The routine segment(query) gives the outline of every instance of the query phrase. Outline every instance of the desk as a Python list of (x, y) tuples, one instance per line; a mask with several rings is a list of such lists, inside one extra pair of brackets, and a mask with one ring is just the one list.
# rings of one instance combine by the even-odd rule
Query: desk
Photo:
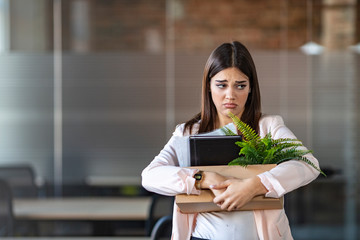
[(151, 240), (151, 238), (149, 237), (5, 237), (2, 239), (7, 240)]
[(141, 186), (141, 177), (137, 176), (88, 176), (85, 180), (86, 184), (90, 186), (111, 187), (128, 186), (126, 185), (135, 186)]
[(82, 198), (66, 198), (22, 199), (15, 199), (13, 203), (14, 217), (18, 220), (102, 220), (147, 220), (152, 197), (131, 197), (127, 198), (113, 197), (84, 197)]

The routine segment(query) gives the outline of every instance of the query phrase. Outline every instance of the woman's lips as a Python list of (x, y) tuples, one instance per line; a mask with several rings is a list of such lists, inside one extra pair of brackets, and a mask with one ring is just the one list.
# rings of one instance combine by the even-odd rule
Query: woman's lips
[(226, 103), (224, 104), (225, 108), (232, 109), (236, 108), (237, 106), (237, 104), (231, 103)]

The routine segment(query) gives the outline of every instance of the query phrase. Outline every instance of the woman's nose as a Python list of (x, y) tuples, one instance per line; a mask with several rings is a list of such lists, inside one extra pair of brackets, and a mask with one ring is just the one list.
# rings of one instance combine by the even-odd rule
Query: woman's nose
[(234, 93), (232, 89), (230, 87), (226, 93), (226, 99), (232, 100), (236, 97), (234, 97)]

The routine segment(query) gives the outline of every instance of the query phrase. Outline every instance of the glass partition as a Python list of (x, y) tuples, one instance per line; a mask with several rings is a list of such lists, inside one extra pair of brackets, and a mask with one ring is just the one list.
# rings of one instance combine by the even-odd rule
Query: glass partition
[[(356, 229), (359, 216), (359, 181), (357, 175), (359, 157), (359, 66), (359, 1), (291, 0), (273, 1), (211, 1), (161, 0), (157, 1), (139, 0), (103, 0), (0, 0), (0, 165), (27, 163), (33, 167), (44, 196), (131, 195), (150, 195), (143, 189), (139, 190), (141, 172), (166, 144), (177, 124), (184, 122), (200, 111), (201, 80), (206, 60), (213, 49), (223, 42), (239, 40), (249, 47), (257, 67), (261, 89), (263, 114), (280, 114), (287, 125), (304, 144), (313, 150), (322, 167), (328, 174), (327, 178), (320, 177), (311, 184), (287, 195), (285, 205), (295, 239), (356, 239), (359, 235)], [(138, 186), (137, 190), (112, 185), (114, 181)]]

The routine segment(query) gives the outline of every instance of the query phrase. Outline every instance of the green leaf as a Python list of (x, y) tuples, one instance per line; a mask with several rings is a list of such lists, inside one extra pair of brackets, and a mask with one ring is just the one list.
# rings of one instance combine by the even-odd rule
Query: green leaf
[(230, 112), (229, 115), (240, 132), (241, 132), (245, 139), (243, 140), (251, 142), (255, 142), (260, 139), (260, 138), (256, 132), (250, 126), (243, 122), (236, 116)]
[(242, 156), (240, 157), (239, 157), (230, 162), (228, 165), (239, 165), (245, 167), (252, 164), (250, 161), (249, 163), (247, 159), (246, 159)]
[[(229, 117), (233, 120), (234, 124), (243, 135), (243, 141), (237, 141), (235, 144), (241, 148), (239, 152), (240, 156), (229, 163), (229, 165), (238, 165), (245, 166), (253, 164), (278, 164), (292, 160), (297, 160), (305, 162), (325, 176), (325, 173), (304, 156), (305, 155), (313, 152), (310, 150), (303, 150), (298, 148), (304, 145), (297, 139), (288, 138), (272, 139), (271, 132), (268, 133), (262, 138), (257, 134), (255, 130), (245, 123), (241, 121), (238, 117), (231, 113), (229, 113)], [(222, 128), (226, 135), (237, 135), (226, 127)]]
[(225, 135), (229, 136), (233, 136), (238, 135), (236, 133), (232, 132), (233, 131), (229, 129), (229, 128), (225, 126), (220, 129), (225, 133)]

